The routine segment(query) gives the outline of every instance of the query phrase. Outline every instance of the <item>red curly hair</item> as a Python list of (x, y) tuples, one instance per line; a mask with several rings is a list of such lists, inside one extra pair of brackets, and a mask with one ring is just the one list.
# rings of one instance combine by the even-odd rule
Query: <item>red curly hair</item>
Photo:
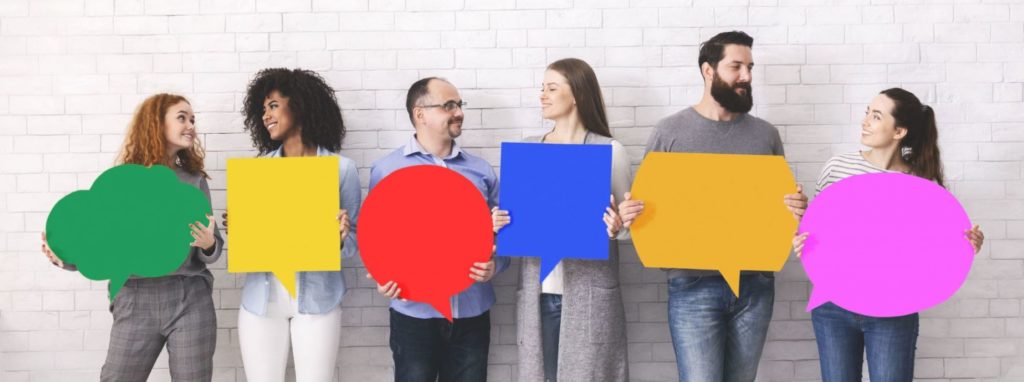
[[(166, 140), (164, 132), (164, 119), (170, 107), (183, 101), (190, 104), (185, 97), (179, 95), (160, 93), (149, 97), (142, 102), (135, 112), (129, 127), (122, 151), (118, 157), (117, 164), (137, 164), (146, 166), (157, 165), (167, 165)], [(182, 150), (177, 153), (175, 160), (176, 164), (189, 173), (202, 175), (209, 178), (204, 169), (204, 162), (205, 152), (200, 142), (197, 138), (190, 149)]]

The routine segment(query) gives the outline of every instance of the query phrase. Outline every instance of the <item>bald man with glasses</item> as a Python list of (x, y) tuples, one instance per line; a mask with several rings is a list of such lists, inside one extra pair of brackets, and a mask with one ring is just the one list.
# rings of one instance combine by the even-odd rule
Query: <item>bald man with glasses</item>
[[(490, 331), (489, 311), (497, 298), (489, 280), (509, 266), (509, 257), (500, 257), (484, 263), (475, 263), (468, 273), (477, 282), (450, 300), (453, 322), (449, 321), (429, 304), (402, 300), (398, 298), (402, 286), (390, 280), (377, 280), (379, 292), (392, 300), (390, 306), (390, 346), (393, 353), (396, 381), (486, 381)], [(492, 208), (498, 206), (498, 179), (490, 164), (483, 159), (463, 151), (454, 139), (461, 135), (464, 116), (462, 108), (466, 105), (455, 86), (441, 78), (432, 77), (419, 80), (412, 85), (407, 94), (406, 109), (416, 132), (406, 144), (373, 163), (369, 187), (371, 191), (387, 175), (402, 168), (419, 165), (436, 165), (450, 169), (464, 176), (476, 186)]]

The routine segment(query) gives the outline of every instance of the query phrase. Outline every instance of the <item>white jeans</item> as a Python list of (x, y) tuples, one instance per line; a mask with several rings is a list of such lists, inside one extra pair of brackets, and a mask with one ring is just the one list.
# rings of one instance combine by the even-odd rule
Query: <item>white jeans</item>
[(270, 277), (271, 290), (265, 317), (250, 313), (243, 307), (239, 308), (238, 329), (242, 359), (247, 380), (251, 382), (284, 382), (285, 378), (290, 342), (292, 346), (296, 378), (296, 382), (329, 382), (333, 380), (339, 344), (342, 318), (340, 306), (325, 314), (299, 314), (297, 301), (290, 296), (286, 290), (276, 278)]

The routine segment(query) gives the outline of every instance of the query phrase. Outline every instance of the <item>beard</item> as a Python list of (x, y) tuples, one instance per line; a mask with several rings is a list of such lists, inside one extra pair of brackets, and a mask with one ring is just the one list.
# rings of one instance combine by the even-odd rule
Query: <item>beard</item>
[[(746, 113), (750, 111), (752, 107), (752, 91), (749, 83), (738, 83), (734, 85), (730, 85), (721, 80), (716, 72), (713, 77), (711, 89), (711, 95), (722, 107), (731, 112), (736, 113)], [(735, 91), (739, 89), (744, 89), (746, 93), (740, 94)]]
[(449, 119), (447, 123), (447, 128), (449, 136), (453, 139), (459, 137), (461, 134), (462, 129), (462, 125), (464, 118), (462, 117), (454, 117)]

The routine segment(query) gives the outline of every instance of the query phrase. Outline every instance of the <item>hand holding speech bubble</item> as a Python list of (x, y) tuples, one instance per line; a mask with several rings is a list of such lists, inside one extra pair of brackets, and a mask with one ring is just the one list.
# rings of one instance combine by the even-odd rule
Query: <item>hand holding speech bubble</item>
[(602, 217), (611, 193), (611, 145), (590, 145), (523, 143), (502, 143), (501, 189), (500, 208), (515, 217), (511, 223), (501, 229), (497, 236), (498, 255), (540, 257), (540, 282), (544, 279), (563, 258), (598, 260), (608, 259), (609, 241)]
[(46, 229), (48, 243), (56, 256), (66, 263), (75, 265), (82, 275), (92, 280), (110, 279), (109, 298), (113, 299), (130, 276), (145, 277), (159, 277), (172, 273), (180, 267), (191, 251), (190, 243), (194, 241), (188, 224), (198, 221), (206, 225), (212, 207), (203, 192), (194, 186), (181, 182), (172, 170), (160, 165), (148, 167), (132, 164), (125, 164), (108, 169), (97, 178), (90, 189), (72, 192), (56, 203), (47, 218)]
[(491, 257), (494, 243), (490, 211), (486, 201), (478, 189), (467, 179), (455, 171), (440, 166), (420, 165), (400, 169), (383, 178), (369, 193), (361, 209), (358, 236), (359, 249), (365, 266), (378, 283), (395, 282), (402, 291), (399, 297), (409, 300), (428, 303), (451, 322), (452, 316), (449, 298), (471, 286), (475, 281), (468, 276), (474, 262), (487, 262)]
[(740, 270), (779, 271), (788, 257), (797, 222), (784, 203), (784, 196), (796, 192), (796, 181), (782, 156), (650, 152), (642, 162), (632, 187), (632, 199), (644, 201), (644, 209), (631, 226), (632, 237), (640, 259), (645, 267), (718, 270), (738, 297)]
[(341, 269), (341, 246), (337, 216), (339, 209), (339, 160), (334, 156), (274, 158), (229, 158), (227, 165), (227, 197), (231, 220), (228, 271), (233, 273), (248, 272), (272, 272), (294, 299), (296, 295), (296, 271), (337, 271)]
[(953, 195), (937, 184), (915, 176), (896, 173), (855, 175), (830, 185), (819, 194), (809, 206), (801, 222), (800, 231), (809, 233), (801, 260), (813, 287), (806, 311), (830, 301), (855, 313), (876, 317), (894, 317), (920, 312), (943, 302), (953, 295), (965, 281), (974, 257), (974, 251), (964, 232), (972, 227), (968, 216)]

